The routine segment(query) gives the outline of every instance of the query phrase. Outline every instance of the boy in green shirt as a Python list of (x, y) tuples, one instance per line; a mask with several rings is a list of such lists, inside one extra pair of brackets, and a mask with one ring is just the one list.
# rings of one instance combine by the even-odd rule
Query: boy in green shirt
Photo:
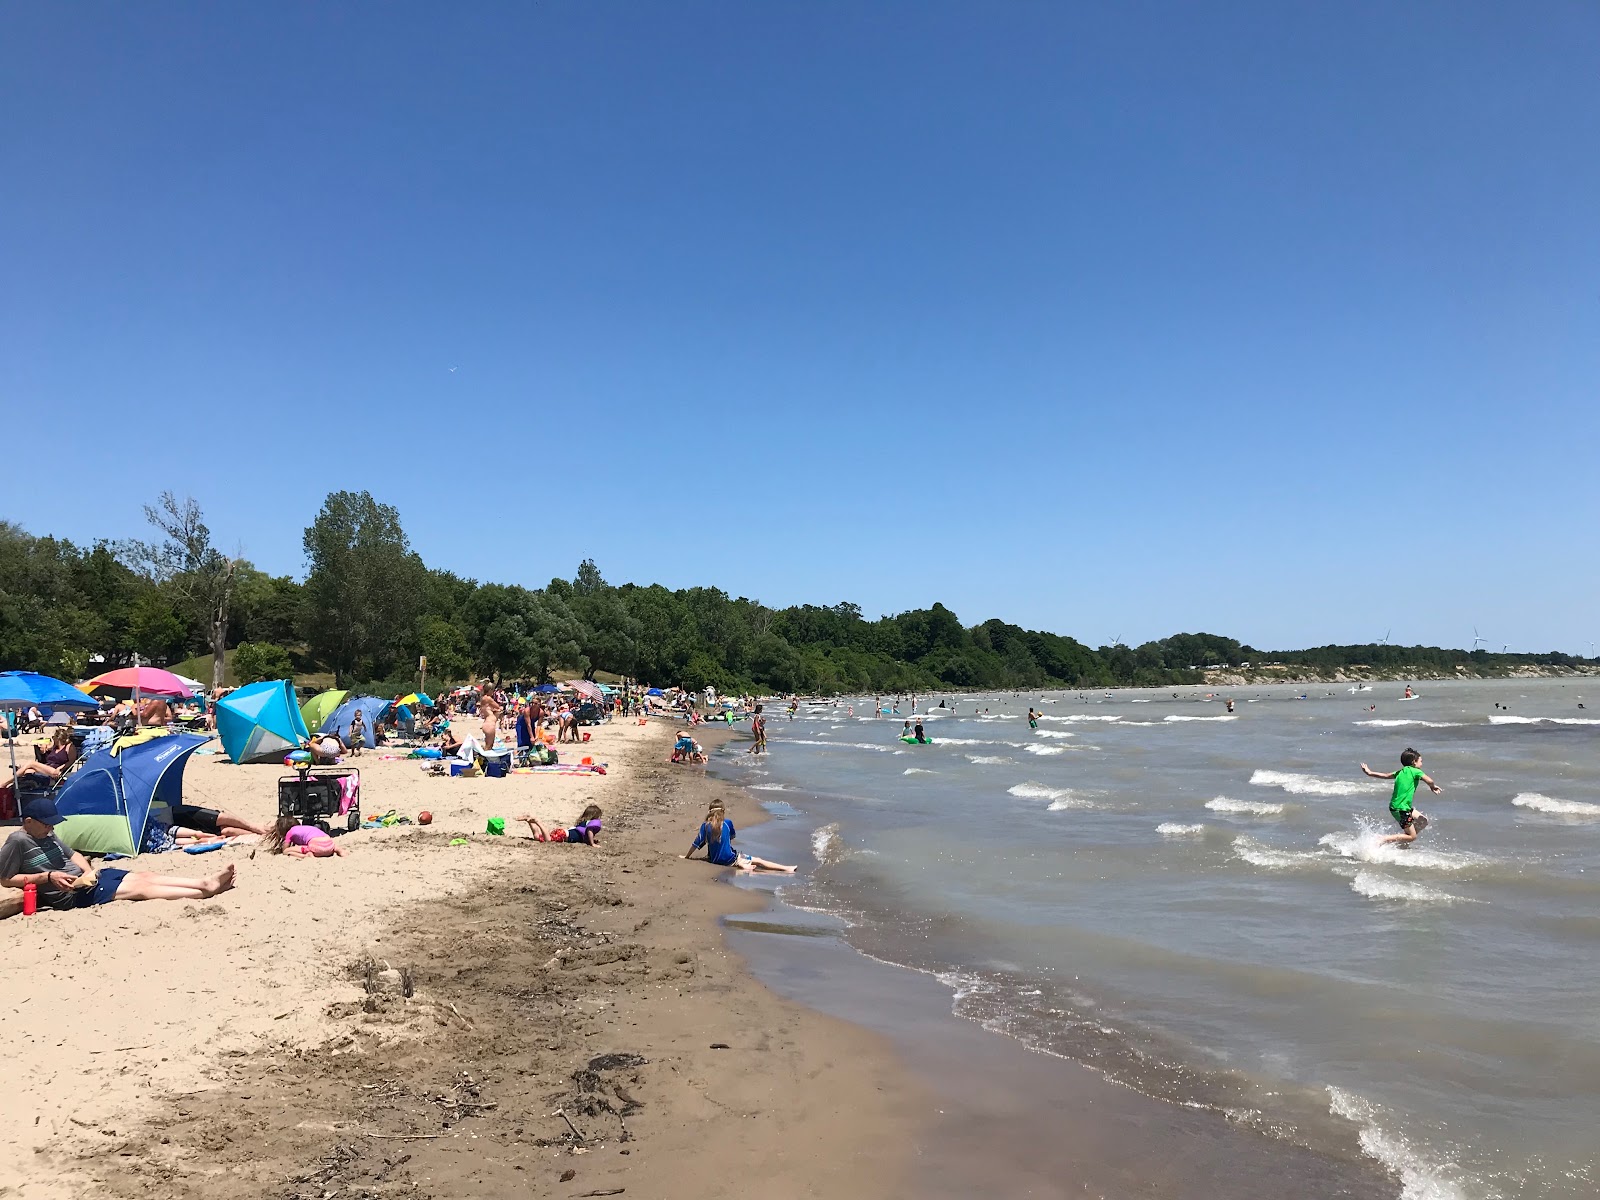
[(1434, 794), (1440, 794), (1443, 790), (1420, 769), (1421, 754), (1408, 747), (1401, 755), (1401, 766), (1398, 771), (1390, 773), (1373, 772), (1365, 763), (1361, 764), (1362, 771), (1368, 778), (1393, 779), (1394, 783), (1390, 804), (1390, 812), (1402, 829), (1402, 833), (1382, 838), (1382, 844), (1413, 842), (1427, 823), (1426, 815), (1413, 810), (1413, 797), (1419, 782), (1427, 785)]

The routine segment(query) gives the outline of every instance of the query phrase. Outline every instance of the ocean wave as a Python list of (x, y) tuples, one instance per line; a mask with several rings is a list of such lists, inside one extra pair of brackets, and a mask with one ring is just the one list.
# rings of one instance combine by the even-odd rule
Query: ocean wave
[(1359, 794), (1373, 790), (1372, 785), (1346, 780), (1332, 780), (1306, 774), (1257, 769), (1248, 782), (1254, 786), (1277, 787), (1292, 794), (1328, 796)]
[(782, 783), (768, 783), (766, 784), (754, 784), (749, 786), (749, 790), (755, 791), (778, 792), (786, 791), (788, 789)]
[(1185, 824), (1170, 822), (1160, 824), (1156, 828), (1156, 832), (1164, 836), (1189, 836), (1203, 834), (1205, 830), (1205, 825), (1200, 823), (1192, 824)]
[(1358, 817), (1356, 831), (1330, 833), (1320, 838), (1318, 843), (1340, 856), (1375, 865), (1399, 866), (1414, 869), (1449, 871), (1460, 871), (1481, 866), (1491, 860), (1471, 853), (1436, 849), (1420, 849), (1416, 842), (1403, 846), (1384, 842), (1385, 832), (1376, 822), (1366, 817)]
[(1241, 836), (1234, 839), (1232, 849), (1239, 858), (1252, 865), (1271, 870), (1298, 869), (1319, 862), (1319, 856), (1311, 852), (1279, 850), (1252, 838)]
[(1047, 811), (1060, 811), (1068, 809), (1094, 807), (1092, 802), (1078, 795), (1070, 788), (1053, 788), (1030, 782), (1015, 785), (1008, 789), (1008, 794), (1026, 799), (1049, 800)]
[(1072, 714), (1070, 715), (1041, 715), (1040, 720), (1072, 723), (1081, 722), (1115, 722), (1123, 719), (1118, 715), (1082, 714)]
[(1358, 870), (1349, 885), (1359, 895), (1376, 900), (1441, 903), (1455, 903), (1462, 898), (1425, 885), (1390, 878), (1374, 871)]
[(1205, 804), (1205, 808), (1218, 812), (1255, 815), (1262, 816), (1281, 815), (1285, 810), (1285, 805), (1274, 803), (1234, 800), (1227, 797), (1219, 796)]
[(1564, 800), (1535, 793), (1522, 793), (1514, 797), (1512, 801), (1514, 805), (1545, 813), (1567, 816), (1600, 817), (1600, 805), (1575, 801)]
[(1329, 1086), (1330, 1113), (1358, 1125), (1358, 1141), (1364, 1153), (1384, 1165), (1402, 1184), (1401, 1200), (1467, 1200), (1468, 1193), (1458, 1180), (1460, 1173), (1454, 1163), (1429, 1162), (1400, 1135), (1388, 1131), (1379, 1124), (1380, 1113), (1375, 1105), (1358, 1095), (1337, 1087)]
[(841, 835), (838, 823), (830, 823), (819, 828), (812, 833), (811, 843), (814, 857), (819, 864), (826, 865), (839, 862), (846, 855), (846, 847)]
[(854, 748), (877, 752), (888, 752), (891, 747), (876, 743), (855, 743), (841, 742), (837, 743), (810, 739), (803, 739), (781, 738), (781, 744), (788, 745), (801, 745), (818, 746), (837, 749), (844, 748)]
[(1070, 789), (1052, 788), (1032, 782), (1026, 782), (1014, 785), (1008, 789), (1008, 794), (1021, 798), (1051, 800), (1070, 795)]
[(1431, 721), (1418, 719), (1368, 719), (1352, 722), (1358, 726), (1363, 726), (1387, 728), (1402, 727), (1416, 727), (1439, 728), (1460, 727), (1465, 726), (1465, 722)]
[(1094, 803), (1073, 793), (1069, 790), (1065, 790), (1065, 794), (1053, 799), (1047, 807), (1047, 811), (1055, 812), (1071, 809), (1083, 809), (1097, 807)]
[(1212, 722), (1233, 721), (1238, 719), (1238, 714), (1222, 714), (1214, 716), (1197, 716), (1174, 714), (1169, 714), (1163, 718), (1163, 723), (1190, 722), (1196, 722), (1207, 721)]
[(1019, 748), (1026, 744), (998, 739), (957, 738), (939, 737), (935, 739), (938, 744), (956, 746), (1004, 746)]
[(1029, 752), (1036, 755), (1049, 756), (1059, 755), (1065, 753), (1068, 748), (1066, 747), (1043, 745), (1031, 745), (1024, 748)]
[(1561, 717), (1527, 717), (1511, 715), (1491, 715), (1488, 719), (1492, 725), (1540, 724), (1545, 723), (1565, 725), (1588, 726), (1600, 725), (1600, 719)]
[(934, 774), (934, 770), (912, 767), (905, 769), (902, 773), (903, 775)]
[(976, 765), (986, 766), (995, 765), (1006, 765), (1012, 763), (1012, 760), (1003, 756), (987, 755), (967, 755), (968, 761)]
[(1078, 735), (1070, 731), (1061, 731), (1040, 729), (1035, 731), (1036, 736), (1048, 738), (1071, 738)]

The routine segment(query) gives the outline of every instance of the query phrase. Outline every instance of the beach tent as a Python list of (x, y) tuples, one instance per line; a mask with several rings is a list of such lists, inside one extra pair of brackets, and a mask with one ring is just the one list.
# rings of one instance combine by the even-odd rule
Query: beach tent
[(301, 707), (301, 714), (304, 724), (308, 729), (321, 731), (321, 727), (327, 719), (349, 696), (348, 690), (327, 690), (309, 699)]
[(277, 680), (249, 684), (230, 692), (216, 703), (216, 726), (225, 752), (234, 763), (262, 762), (281, 758), (286, 752), (298, 749), (309, 734), (296, 703), (292, 686), (288, 681)]
[(538, 685), (532, 690), (536, 693), (543, 694), (552, 694), (558, 692), (559, 688), (554, 684), (547, 683)]
[(53, 798), (64, 819), (54, 831), (71, 848), (83, 853), (139, 854), (151, 822), (171, 826), (171, 806), (181, 801), (183, 768), (190, 755), (211, 738), (201, 735), (175, 733), (95, 752), (64, 782)]
[(341, 739), (347, 742), (352, 718), (358, 707), (364, 716), (364, 745), (368, 748), (375, 748), (375, 727), (386, 711), (392, 707), (391, 701), (369, 696), (354, 696), (344, 701), (318, 728), (319, 733), (336, 732)]

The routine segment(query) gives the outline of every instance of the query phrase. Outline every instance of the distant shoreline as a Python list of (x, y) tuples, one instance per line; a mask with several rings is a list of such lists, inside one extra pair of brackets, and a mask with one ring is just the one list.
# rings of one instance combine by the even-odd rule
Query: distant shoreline
[(1462, 665), (1450, 670), (1417, 667), (1371, 668), (1349, 667), (1326, 671), (1298, 664), (1282, 664), (1243, 671), (1237, 670), (1206, 671), (1203, 679), (1207, 686), (1235, 687), (1285, 683), (1361, 683), (1417, 681), (1558, 678), (1600, 678), (1600, 667), (1591, 666), (1573, 667), (1554, 665), (1518, 665), (1495, 669), (1470, 669)]

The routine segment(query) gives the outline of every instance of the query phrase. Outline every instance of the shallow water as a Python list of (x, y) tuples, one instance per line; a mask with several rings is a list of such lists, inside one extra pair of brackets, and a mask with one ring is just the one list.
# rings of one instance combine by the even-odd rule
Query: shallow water
[[(1400, 684), (1354, 694), (1336, 688), (1237, 688), (1234, 718), (1194, 690), (961, 698), (954, 716), (932, 710), (929, 747), (900, 744), (901, 717), (870, 718), (870, 697), (773, 716), (770, 754), (758, 761), (731, 744), (717, 769), (781, 796), (815, 823), (811, 873), (782, 889), (786, 901), (845, 917), (850, 941), (873, 956), (934, 972), (948, 983), (956, 1011), (1034, 1046), (1088, 1063), (1156, 1097), (1223, 1110), (1239, 1123), (1309, 1146), (1348, 1144), (1351, 1127), (1415, 1200), (1594, 1196), (1598, 1189), (1594, 1128), (1600, 1115), (1600, 954), (1600, 713), (1577, 709), (1588, 681), (1421, 683), (1419, 699), (1399, 702)], [(1407, 744), (1424, 752), (1423, 767), (1446, 791), (1417, 799), (1433, 823), (1413, 849), (1386, 848), (1388, 783), (1363, 778), (1358, 763), (1392, 771)], [(1031, 702), (1046, 715), (1034, 732), (1022, 717)]]

